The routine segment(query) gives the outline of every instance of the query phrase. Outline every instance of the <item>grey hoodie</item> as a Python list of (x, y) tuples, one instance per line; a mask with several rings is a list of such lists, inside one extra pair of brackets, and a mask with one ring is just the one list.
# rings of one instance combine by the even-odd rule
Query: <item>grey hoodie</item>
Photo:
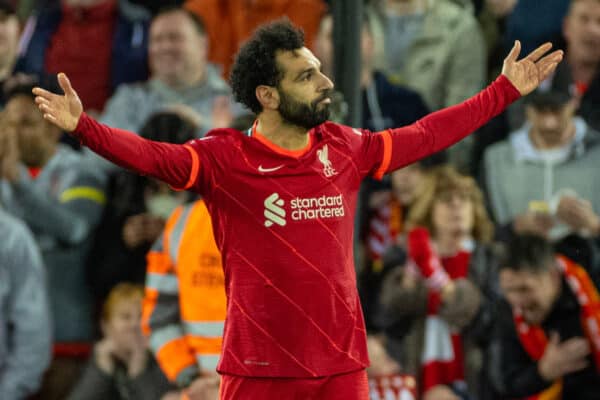
[(552, 208), (556, 205), (558, 197), (567, 189), (576, 193), (578, 197), (590, 201), (595, 212), (600, 214), (600, 145), (600, 133), (591, 129), (582, 118), (575, 118), (576, 133), (572, 141), (563, 148), (550, 152), (541, 152), (534, 147), (529, 137), (530, 124), (512, 133), (508, 139), (493, 145), (484, 154), (485, 183), (495, 221), (502, 225), (510, 222), (519, 214), (528, 211), (531, 201), (544, 201)]
[(44, 370), (49, 366), (51, 351), (51, 326), (45, 274), (40, 253), (31, 234), (24, 224), (9, 215), (0, 208), (0, 385), (0, 399), (20, 400), (26, 398), (38, 389)]

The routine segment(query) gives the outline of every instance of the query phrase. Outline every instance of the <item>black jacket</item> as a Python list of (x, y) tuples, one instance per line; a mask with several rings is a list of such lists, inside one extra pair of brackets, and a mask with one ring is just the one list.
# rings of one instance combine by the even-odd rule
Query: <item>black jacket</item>
[[(507, 398), (516, 398), (533, 395), (542, 391), (551, 386), (552, 382), (545, 381), (539, 374), (537, 368), (537, 362), (530, 358), (522, 346), (515, 328), (512, 311), (508, 303), (503, 302), (498, 310), (497, 327), (491, 347), (491, 354), (489, 371), (493, 381), (500, 393)], [(585, 337), (582, 326), (580, 314), (580, 306), (568, 285), (563, 278), (561, 295), (541, 327), (548, 335), (552, 332), (557, 332), (562, 341), (575, 337)], [(590, 355), (589, 360), (589, 366), (583, 370), (564, 376), (563, 399), (570, 399), (587, 400), (598, 399), (600, 395), (600, 376)], [(598, 286), (598, 276), (590, 274), (597, 288)]]

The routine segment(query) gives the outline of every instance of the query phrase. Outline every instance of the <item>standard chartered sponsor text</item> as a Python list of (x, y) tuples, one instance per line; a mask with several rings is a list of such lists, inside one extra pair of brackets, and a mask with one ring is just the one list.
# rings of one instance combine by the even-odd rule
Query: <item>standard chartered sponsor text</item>
[(343, 217), (345, 214), (342, 195), (341, 194), (336, 196), (324, 196), (309, 198), (295, 198), (290, 201), (291, 213), (291, 218), (297, 221), (324, 218), (330, 218)]

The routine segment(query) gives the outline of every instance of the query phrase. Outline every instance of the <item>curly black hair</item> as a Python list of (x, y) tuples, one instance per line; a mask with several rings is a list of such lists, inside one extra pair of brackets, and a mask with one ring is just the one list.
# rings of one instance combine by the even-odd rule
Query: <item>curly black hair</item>
[(278, 67), (275, 54), (279, 51), (289, 51), (301, 49), (304, 45), (304, 35), (303, 31), (293, 26), (287, 18), (283, 18), (262, 26), (253, 35), (241, 48), (237, 55), (230, 74), (230, 83), (236, 100), (247, 107), (256, 114), (262, 112), (262, 106), (256, 97), (255, 90), (260, 85), (277, 86), (283, 78), (284, 72)]

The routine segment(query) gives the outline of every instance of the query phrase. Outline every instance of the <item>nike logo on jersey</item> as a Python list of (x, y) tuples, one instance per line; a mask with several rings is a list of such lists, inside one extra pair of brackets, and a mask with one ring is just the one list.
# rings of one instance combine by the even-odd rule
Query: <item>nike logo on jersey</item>
[(261, 172), (265, 173), (277, 171), (277, 170), (281, 169), (284, 165), (280, 165), (276, 167), (270, 168), (264, 168), (261, 164), (258, 168), (258, 171)]

